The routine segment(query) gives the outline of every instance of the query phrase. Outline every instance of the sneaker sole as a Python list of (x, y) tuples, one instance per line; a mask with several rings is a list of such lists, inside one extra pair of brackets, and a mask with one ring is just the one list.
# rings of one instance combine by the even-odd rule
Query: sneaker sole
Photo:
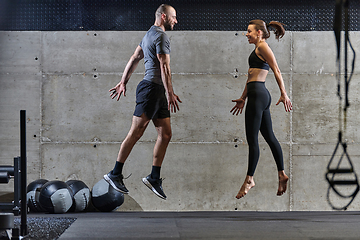
[(128, 194), (129, 192), (124, 191), (116, 187), (116, 186), (110, 178), (105, 174), (103, 178), (104, 178), (104, 180), (110, 184), (115, 190), (124, 194)]
[(166, 200), (166, 197), (162, 196), (161, 194), (156, 191), (156, 190), (146, 178), (142, 178), (142, 182), (153, 192), (159, 197), (165, 200)]

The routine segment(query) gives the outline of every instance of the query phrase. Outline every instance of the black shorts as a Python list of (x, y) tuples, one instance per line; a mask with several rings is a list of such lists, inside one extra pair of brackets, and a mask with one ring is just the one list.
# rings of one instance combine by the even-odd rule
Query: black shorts
[(134, 115), (140, 117), (144, 113), (149, 119), (166, 118), (170, 117), (170, 112), (168, 109), (168, 104), (167, 99), (165, 95), (165, 90), (164, 86), (145, 80), (142, 80), (138, 85), (136, 91), (136, 105)]

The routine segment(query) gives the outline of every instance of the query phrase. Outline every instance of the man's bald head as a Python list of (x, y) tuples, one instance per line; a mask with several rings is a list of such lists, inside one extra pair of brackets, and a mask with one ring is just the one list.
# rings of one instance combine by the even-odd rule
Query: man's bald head
[(166, 4), (163, 4), (159, 6), (155, 13), (155, 17), (158, 18), (160, 18), (162, 14), (166, 14), (167, 15), (170, 10), (174, 10), (175, 9), (171, 6)]

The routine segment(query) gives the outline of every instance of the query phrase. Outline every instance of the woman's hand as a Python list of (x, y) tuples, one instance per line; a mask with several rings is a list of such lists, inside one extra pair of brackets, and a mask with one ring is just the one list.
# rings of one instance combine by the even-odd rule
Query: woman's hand
[(245, 104), (245, 100), (241, 98), (234, 100), (231, 101), (234, 102), (237, 104), (231, 109), (230, 113), (231, 112), (234, 116), (235, 114), (238, 115), (240, 113), (241, 114)]
[(290, 112), (292, 109), (292, 105), (291, 101), (288, 97), (287, 95), (281, 95), (276, 105), (278, 105), (281, 101), (284, 105), (284, 107), (286, 112)]

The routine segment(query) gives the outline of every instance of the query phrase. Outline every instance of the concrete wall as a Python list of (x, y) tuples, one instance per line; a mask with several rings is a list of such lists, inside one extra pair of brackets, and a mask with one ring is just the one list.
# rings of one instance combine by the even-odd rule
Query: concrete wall
[[(124, 175), (133, 174), (125, 182), (130, 192), (120, 210), (169, 210), (173, 211), (192, 210), (256, 210), (260, 211), (317, 210), (331, 210), (326, 200), (327, 185), (324, 176), (328, 162), (337, 142), (338, 125), (338, 106), (335, 58), (335, 40), (332, 32), (288, 32), (279, 43), (273, 37), (267, 41), (274, 52), (283, 75), (287, 91), (293, 103), (293, 112), (287, 114), (282, 106), (274, 106), (279, 97), (279, 90), (272, 73), (268, 75), (266, 85), (272, 96), (271, 110), (275, 132), (283, 148), (286, 171), (290, 177), (289, 189), (283, 197), (277, 197), (277, 172), (270, 150), (260, 136), (261, 156), (255, 175), (256, 187), (244, 198), (238, 201), (235, 197), (245, 177), (247, 168), (247, 148), (244, 125), (244, 115), (234, 116), (229, 113), (234, 104), (230, 101), (241, 96), (247, 77), (247, 59), (254, 46), (248, 44), (243, 32), (175, 32), (169, 32), (172, 48), (171, 61), (174, 89), (183, 102), (178, 113), (172, 115), (173, 137), (162, 168), (163, 186), (168, 198), (165, 202), (153, 194), (140, 182), (151, 170), (152, 152), (156, 135), (153, 125), (149, 125), (145, 134), (135, 147), (125, 165)], [(136, 84), (143, 78), (144, 68), (141, 63), (128, 84), (127, 96), (118, 102), (110, 99), (108, 90), (119, 81), (126, 63), (145, 32), (0, 32), (0, 165), (12, 164), (13, 157), (19, 155), (19, 109), (27, 109), (28, 175), (29, 182), (39, 178), (64, 180), (75, 179), (83, 180), (90, 188), (114, 166), (119, 147), (129, 129), (134, 108)], [(358, 133), (359, 117), (360, 70), (358, 61), (356, 71), (352, 81), (350, 92), (351, 106), (348, 112), (346, 138), (349, 145), (348, 149), (356, 171), (360, 174), (360, 137)], [(360, 52), (360, 32), (352, 32), (350, 36), (356, 51)], [(360, 201), (357, 197), (348, 210), (359, 210)], [(12, 184), (1, 186), (2, 191), (11, 191)], [(336, 204), (344, 203), (334, 198)]]

